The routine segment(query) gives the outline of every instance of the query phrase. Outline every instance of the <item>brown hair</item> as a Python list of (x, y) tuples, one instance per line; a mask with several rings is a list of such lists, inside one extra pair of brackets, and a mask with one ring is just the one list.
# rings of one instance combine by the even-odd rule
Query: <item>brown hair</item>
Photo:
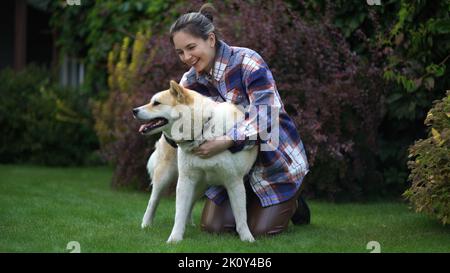
[(211, 13), (216, 11), (212, 4), (207, 3), (202, 6), (198, 12), (192, 12), (184, 14), (177, 19), (170, 27), (170, 40), (173, 45), (173, 37), (175, 33), (180, 31), (184, 31), (195, 37), (200, 38), (207, 40), (210, 33), (214, 33), (216, 38), (215, 46), (217, 50), (220, 37), (221, 36), (219, 30), (214, 26), (213, 21), (213, 13)]

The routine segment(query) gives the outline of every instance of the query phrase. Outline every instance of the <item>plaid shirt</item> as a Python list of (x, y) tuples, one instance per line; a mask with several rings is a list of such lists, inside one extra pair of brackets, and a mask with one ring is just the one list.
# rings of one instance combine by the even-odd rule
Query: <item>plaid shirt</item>
[[(240, 123), (236, 124), (227, 134), (234, 140), (234, 145), (228, 150), (235, 152), (253, 147), (256, 143), (260, 145), (260, 150), (254, 166), (246, 178), (249, 182), (253, 190), (259, 198), (263, 207), (281, 203), (292, 198), (297, 191), (309, 170), (305, 149), (293, 122), (286, 112), (283, 105), (271, 72), (261, 56), (250, 48), (232, 47), (221, 41), (217, 51), (213, 72), (198, 74), (193, 67), (184, 74), (180, 82), (182, 86), (196, 91), (216, 101), (227, 101), (245, 107), (251, 106), (254, 110), (246, 112), (246, 119)], [(208, 198), (219, 204), (227, 198), (226, 190), (220, 186), (210, 186), (205, 194)]]

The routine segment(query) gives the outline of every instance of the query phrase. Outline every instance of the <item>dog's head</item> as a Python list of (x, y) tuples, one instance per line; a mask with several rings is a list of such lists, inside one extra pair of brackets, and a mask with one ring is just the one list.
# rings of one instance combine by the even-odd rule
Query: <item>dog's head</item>
[(189, 91), (181, 86), (173, 80), (170, 83), (170, 88), (166, 90), (157, 93), (153, 96), (148, 104), (133, 109), (133, 116), (140, 121), (144, 122), (144, 124), (140, 126), (139, 132), (142, 134), (155, 134), (170, 128), (173, 123), (179, 116), (174, 109), (177, 105), (188, 105), (192, 104), (193, 98)]

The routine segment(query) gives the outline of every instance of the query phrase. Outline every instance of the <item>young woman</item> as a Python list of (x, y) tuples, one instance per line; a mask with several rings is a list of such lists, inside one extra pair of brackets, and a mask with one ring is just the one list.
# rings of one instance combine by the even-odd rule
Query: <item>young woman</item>
[[(178, 18), (170, 28), (170, 39), (181, 61), (191, 67), (183, 76), (180, 83), (184, 87), (194, 90), (217, 101), (228, 101), (253, 110), (248, 112), (248, 118), (223, 137), (205, 142), (193, 152), (201, 158), (208, 158), (228, 149), (233, 153), (256, 145), (260, 146), (257, 161), (246, 179), (249, 228), (254, 236), (276, 234), (286, 229), (291, 218), (296, 223), (309, 222), (309, 210), (303, 199), (299, 199), (301, 184), (309, 169), (304, 147), (293, 122), (284, 109), (270, 69), (259, 54), (250, 49), (230, 46), (221, 40), (210, 13), (205, 11), (212, 6), (204, 5), (199, 11), (185, 14)], [(235, 224), (233, 214), (224, 187), (210, 187), (206, 193), (207, 199), (202, 215), (201, 229), (211, 232), (235, 231)]]

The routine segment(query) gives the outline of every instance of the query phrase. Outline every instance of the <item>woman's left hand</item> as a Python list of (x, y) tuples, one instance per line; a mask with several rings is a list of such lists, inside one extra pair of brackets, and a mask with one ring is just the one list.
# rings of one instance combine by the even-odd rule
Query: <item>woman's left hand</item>
[(226, 150), (232, 146), (233, 145), (233, 141), (232, 139), (226, 136), (207, 141), (202, 144), (198, 147), (193, 149), (192, 152), (199, 157), (204, 159), (209, 158)]

